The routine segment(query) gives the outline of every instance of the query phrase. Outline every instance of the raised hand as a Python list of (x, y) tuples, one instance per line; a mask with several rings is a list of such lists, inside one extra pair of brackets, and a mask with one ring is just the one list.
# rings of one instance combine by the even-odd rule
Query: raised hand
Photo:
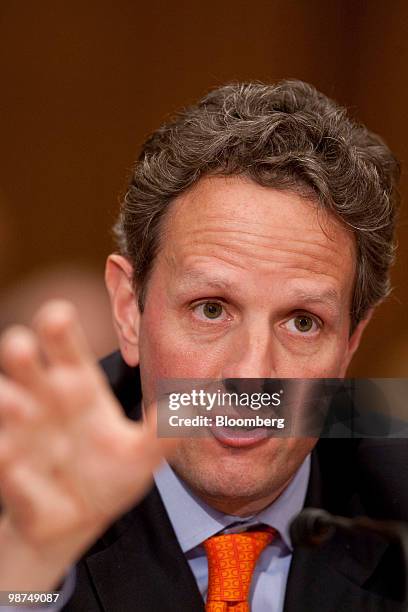
[(50, 302), (38, 313), (32, 330), (16, 326), (5, 333), (0, 343), (0, 359), (4, 375), (0, 375), (0, 491), (2, 510), (0, 521), (0, 544), (2, 551), (0, 563), (0, 589), (47, 589), (55, 586), (69, 567), (115, 517), (141, 498), (151, 482), (153, 471), (175, 442), (157, 439), (155, 431), (155, 410), (148, 408), (146, 423), (134, 423), (125, 417), (88, 348), (73, 307), (67, 302)]

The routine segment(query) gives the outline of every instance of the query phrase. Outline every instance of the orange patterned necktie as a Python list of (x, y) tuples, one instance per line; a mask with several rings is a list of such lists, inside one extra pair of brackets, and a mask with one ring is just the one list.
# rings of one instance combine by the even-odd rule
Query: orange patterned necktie
[(206, 612), (250, 612), (248, 598), (252, 577), (257, 560), (261, 553), (278, 533), (273, 529), (266, 526), (263, 530), (251, 531), (233, 534), (216, 535), (208, 539), (203, 543), (208, 558), (208, 590), (206, 606)]

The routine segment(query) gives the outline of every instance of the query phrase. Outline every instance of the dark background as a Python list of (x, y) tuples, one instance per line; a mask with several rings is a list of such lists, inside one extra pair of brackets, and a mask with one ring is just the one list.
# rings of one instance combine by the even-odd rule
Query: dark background
[[(301, 0), (176, 2), (121, 0), (112, 1), (0, 0), (0, 256), (0, 295), (3, 299), (29, 275), (48, 266), (66, 262), (94, 270), (102, 278), (105, 257), (112, 247), (110, 230), (130, 167), (145, 136), (173, 111), (197, 99), (210, 88), (231, 80), (260, 80), (269, 82), (288, 77), (305, 79), (349, 108), (354, 116), (382, 135), (403, 162), (408, 157), (408, 4), (402, 0), (381, 1), (335, 0)], [(399, 260), (393, 271), (394, 294), (378, 311), (352, 367), (352, 376), (408, 376), (408, 225), (404, 196), (407, 191), (407, 173), (403, 173)]]

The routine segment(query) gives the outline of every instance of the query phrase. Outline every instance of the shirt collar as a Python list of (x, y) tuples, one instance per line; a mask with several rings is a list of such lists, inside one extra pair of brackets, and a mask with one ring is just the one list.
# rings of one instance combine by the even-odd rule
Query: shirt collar
[(269, 506), (257, 514), (252, 516), (243, 518), (224, 514), (212, 508), (191, 491), (184, 481), (174, 472), (167, 462), (163, 462), (154, 475), (154, 479), (183, 552), (187, 553), (210, 537), (234, 524), (241, 524), (246, 527), (260, 523), (270, 526), (279, 531), (281, 537), (286, 546), (291, 550), (292, 546), (289, 533), (289, 528), (292, 518), (302, 510), (304, 504), (310, 473), (310, 455), (308, 455), (297, 471), (289, 484), (277, 499)]

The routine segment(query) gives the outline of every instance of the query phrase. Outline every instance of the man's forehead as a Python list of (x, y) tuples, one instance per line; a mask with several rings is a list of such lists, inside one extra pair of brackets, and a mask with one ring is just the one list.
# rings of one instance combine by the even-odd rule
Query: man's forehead
[[(311, 274), (332, 277), (339, 283), (343, 279), (348, 286), (350, 280), (344, 277), (354, 276), (355, 266), (355, 248), (353, 235), (333, 217), (298, 195), (261, 187), (253, 182), (232, 178), (207, 180), (173, 204), (163, 238), (161, 254), (165, 259), (170, 273), (187, 284), (198, 283), (205, 272), (207, 281), (220, 288), (231, 284), (234, 273), (240, 270), (266, 274), (272, 272), (286, 276), (296, 276), (297, 270), (304, 278)], [(335, 288), (323, 289), (330, 301), (334, 296)], [(197, 261), (206, 265), (196, 267)]]
[(242, 236), (254, 234), (261, 238), (278, 240), (287, 237), (288, 231), (298, 239), (305, 238), (305, 243), (309, 237), (317, 242), (325, 243), (336, 238), (336, 230), (347, 234), (350, 241), (355, 240), (352, 231), (347, 228), (329, 211), (324, 210), (314, 199), (305, 197), (294, 191), (262, 186), (247, 178), (234, 176), (220, 177), (215, 176), (201, 178), (196, 184), (173, 201), (165, 218), (164, 231), (170, 238), (187, 239), (194, 233), (198, 234), (209, 231), (222, 231), (224, 225), (228, 225), (228, 229), (232, 235), (234, 229)]

